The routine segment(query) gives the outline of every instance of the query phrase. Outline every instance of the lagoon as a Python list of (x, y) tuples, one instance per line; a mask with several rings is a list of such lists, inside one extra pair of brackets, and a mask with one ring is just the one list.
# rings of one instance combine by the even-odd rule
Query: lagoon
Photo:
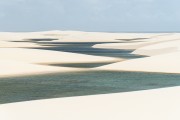
[(65, 97), (80, 96), (89, 95), (102, 94), (115, 93), (135, 91), (144, 90), (154, 89), (167, 87), (180, 86), (180, 75), (176, 74), (151, 73), (139, 72), (127, 72), (123, 71), (119, 72), (111, 71), (85, 71), (83, 72), (76, 72), (62, 73), (58, 73), (42, 75), (37, 75), (25, 76), (9, 78), (0, 78), (0, 104), (15, 102), (34, 100), (42, 99), (55, 98)]

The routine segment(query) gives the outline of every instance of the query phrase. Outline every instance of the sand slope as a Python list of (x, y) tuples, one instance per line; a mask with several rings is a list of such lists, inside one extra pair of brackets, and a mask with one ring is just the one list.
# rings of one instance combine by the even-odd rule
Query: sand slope
[(155, 44), (169, 41), (178, 40), (180, 39), (180, 34), (178, 33), (167, 34), (163, 33), (165, 34), (161, 33), (163, 34), (158, 34), (151, 37), (149, 36), (145, 37), (148, 39), (132, 40), (127, 42), (127, 41), (124, 43), (109, 43), (97, 44), (92, 47), (95, 48), (101, 48), (116, 49), (136, 49), (146, 46), (151, 45), (155, 45)]
[[(93, 32), (71, 31), (43, 31), (45, 32), (15, 33), (7, 33), (9, 32), (0, 33), (0, 53), (1, 57), (0, 60), (7, 60), (16, 62), (24, 62), (34, 64), (46, 64), (69, 63), (87, 63), (110, 62), (119, 62), (114, 64), (103, 66), (96, 69), (113, 70), (122, 70), (135, 71), (158, 72), (179, 73), (179, 55), (180, 33), (160, 33), (156, 34), (152, 33), (143, 34), (137, 33), (107, 33)], [(72, 53), (64, 52), (60, 52), (47, 50), (29, 49), (26, 48), (30, 47), (43, 47), (40, 45), (32, 42), (28, 42), (29, 39), (53, 39), (49, 42), (110, 42), (119, 42), (117, 43), (111, 43), (97, 44), (92, 47), (97, 48), (120, 49), (136, 49), (131, 54), (136, 54), (152, 56), (153, 57), (123, 61), (121, 59), (117, 59), (108, 57), (104, 57)], [(14, 41), (21, 41), (19, 42), (12, 42)], [(13, 69), (18, 69), (17, 67)]]
[(50, 66), (40, 65), (31, 64), (23, 62), (3, 60), (0, 60), (0, 77), (4, 77), (17, 76), (26, 75), (30, 75), (34, 74), (33, 75), (49, 73), (58, 72), (76, 71), (83, 70), (78, 68), (74, 68), (58, 67), (54, 67)]
[[(1, 54), (0, 61), (0, 69), (1, 67), (0, 73), (0, 77), (6, 76), (17, 75), (17, 76), (22, 75), (36, 74), (40, 73), (55, 72), (63, 72), (72, 71), (83, 70), (77, 68), (77, 69), (69, 67), (56, 67), (48, 66), (48, 64), (70, 63), (90, 63), (107, 62), (120, 61), (123, 59), (117, 59), (109, 57), (103, 57), (87, 55), (73, 53), (63, 52), (54, 51), (46, 50), (31, 49), (21, 48), (0, 48), (0, 56)], [(37, 65), (39, 64), (45, 64), (43, 65)], [(45, 65), (46, 63), (46, 67)]]
[(99, 69), (107, 70), (126, 71), (134, 71), (151, 72), (156, 72), (173, 73), (180, 73), (180, 52), (176, 52), (167, 54), (159, 55), (158, 55), (150, 57), (142, 58), (132, 60), (122, 61), (124, 62), (119, 62), (112, 64), (107, 65), (96, 68)]
[(135, 92), (115, 94), (99, 95), (79, 97), (65, 98), (56, 99), (42, 100), (18, 103), (6, 104), (0, 106), (0, 119), (5, 120), (179, 120), (180, 118), (179, 114), (180, 108), (180, 103), (179, 105), (180, 97), (180, 87), (176, 87), (172, 88), (160, 89), (154, 90), (150, 90)]
[[(70, 71), (87, 70), (83, 69), (66, 67), (58, 67), (48, 66), (47, 64), (60, 63), (83, 63), (106, 62), (114, 61), (116, 63), (94, 68), (93, 70), (139, 71), (146, 72), (180, 73), (180, 48), (179, 44), (180, 37), (179, 33), (146, 34), (128, 33), (102, 33), (90, 32), (68, 31), (47, 31), (43, 32), (19, 33), (0, 33), (0, 77), (36, 74), (43, 74), (51, 72), (66, 72)], [(179, 112), (180, 110), (180, 103), (179, 105), (180, 97), (180, 87), (175, 87), (171, 88), (159, 89), (113, 94), (76, 97), (62, 98), (43, 100), (6, 104), (0, 105), (0, 119), (3, 120), (180, 120)], [(132, 60), (120, 61), (123, 59), (117, 59), (109, 57), (104, 57), (72, 53), (33, 49), (27, 49), (30, 47), (43, 47), (39, 45), (28, 41), (28, 39), (44, 39), (43, 38), (57, 39), (50, 42), (127, 42), (125, 43), (110, 43), (93, 45), (93, 47), (98, 48), (121, 49), (136, 49), (132, 54), (148, 55), (149, 57), (133, 59)], [(14, 41), (21, 41), (19, 42), (12, 42)], [(45, 64), (47, 65), (39, 65), (41, 64)]]
[(7, 32), (0, 32), (0, 42), (1, 40), (6, 41), (26, 41), (29, 39), (34, 39), (34, 38), (38, 39), (49, 38), (54, 39), (58, 39), (53, 41), (57, 42), (116, 42), (120, 41), (116, 39), (126, 39), (143, 38), (147, 38), (159, 35), (160, 34), (150, 33), (120, 33), (122, 34), (117, 33), (113, 33), (97, 32), (92, 32), (74, 31), (62, 31), (56, 30), (58, 31), (51, 31), (33, 32), (19, 32), (15, 33)]
[(117, 39), (126, 39), (143, 38), (147, 38), (152, 37), (160, 34), (148, 33), (120, 33), (122, 34), (117, 33), (113, 33), (97, 32), (91, 32), (75, 31), (52, 31), (48, 32), (44, 32), (43, 35), (50, 36), (58, 37), (60, 39), (58, 40), (54, 40), (57, 42), (117, 42), (121, 41)]
[(147, 57), (138, 59), (128, 60), (107, 65), (96, 68), (99, 69), (107, 70), (126, 71), (133, 71), (150, 72), (154, 72), (173, 73), (180, 73), (180, 34), (171, 34), (173, 35), (163, 36), (159, 36), (157, 40), (155, 39), (148, 39), (143, 41), (145, 42), (141, 43), (127, 43), (130, 45), (130, 44), (133, 46), (128, 46), (123, 44), (120, 44), (124, 47), (119, 46), (120, 43), (116, 44), (116, 47), (114, 48), (132, 48), (137, 49), (132, 52), (132, 54), (145, 55), (149, 56), (151, 57)]
[[(54, 51), (48, 50), (33, 49), (19, 48), (0, 48), (1, 59), (8, 60), (21, 61), (29, 63), (41, 63), (39, 64), (46, 63), (66, 63), (87, 63), (100, 62), (104, 62), (119, 61), (117, 60), (121, 61), (123, 59), (119, 59), (108, 57), (104, 57), (89, 55), (80, 54), (67, 52)], [(4, 54), (5, 53), (7, 54)]]
[(152, 45), (150, 45), (136, 49), (134, 52), (131, 53), (133, 54), (146, 55), (151, 56), (156, 55), (169, 53), (173, 52), (180, 51), (180, 39), (178, 40), (173, 40), (166, 42), (159, 43)]

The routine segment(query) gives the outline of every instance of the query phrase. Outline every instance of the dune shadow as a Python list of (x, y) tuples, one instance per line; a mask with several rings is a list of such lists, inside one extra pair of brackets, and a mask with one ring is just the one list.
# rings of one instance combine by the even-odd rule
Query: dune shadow
[[(54, 66), (58, 66), (65, 67), (69, 67), (82, 68), (90, 68), (99, 67), (105, 65), (114, 63), (116, 61), (112, 62), (106, 62), (92, 63), (68, 63), (54, 64), (49, 64), (47, 65)], [(116, 62), (118, 62), (117, 60)]]
[(116, 40), (129, 41), (133, 42), (134, 41), (141, 40), (150, 39), (148, 38), (132, 38), (130, 39), (116, 39)]
[(18, 40), (10, 41), (13, 42), (29, 42), (36, 43), (41, 42), (45, 42), (50, 41), (57, 40), (59, 39), (49, 38), (36, 38), (32, 39), (25, 39), (22, 41), (21, 39), (20, 41)]

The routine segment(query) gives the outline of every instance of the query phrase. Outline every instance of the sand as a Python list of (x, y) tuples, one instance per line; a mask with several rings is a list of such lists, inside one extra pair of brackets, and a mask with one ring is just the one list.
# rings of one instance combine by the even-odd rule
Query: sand
[(131, 54), (146, 55), (151, 57), (148, 57), (136, 59), (124, 61), (99, 67), (97, 69), (109, 70), (122, 71), (135, 71), (148, 72), (152, 72), (171, 73), (180, 73), (180, 39), (176, 40), (175, 40), (171, 39), (173, 40), (164, 41), (156, 43), (157, 44), (146, 45), (143, 47), (138, 48)]
[[(180, 73), (180, 45), (179, 47), (180, 39), (180, 33), (159, 33), (157, 34), (153, 33), (149, 34), (129, 33), (105, 33), (91, 32), (69, 31), (45, 31), (43, 32), (19, 33), (0, 33), (0, 77), (4, 77), (35, 74), (42, 74), (59, 72), (80, 71), (84, 71), (88, 69), (85, 69), (56, 66), (49, 66), (49, 64), (68, 63), (87, 63), (110, 62), (116, 62), (114, 63), (91, 69), (89, 70), (104, 70), (127, 71), (155, 72), (168, 73)], [(180, 108), (179, 100), (180, 102), (180, 87), (171, 87), (173, 88), (168, 88), (130, 92), (111, 94), (98, 95), (75, 97), (40, 100), (7, 104), (0, 105), (0, 119), (5, 120), (80, 120), (153, 120), (179, 120), (180, 118), (179, 114)], [(73, 53), (66, 52), (34, 49), (31, 48), (36, 47), (43, 47), (38, 44), (27, 42), (30, 39), (44, 39), (42, 38), (55, 39), (49, 42), (120, 42), (118, 43), (109, 43), (97, 44), (91, 47), (103, 49), (105, 48), (112, 49), (135, 49), (131, 54), (147, 55), (150, 57), (138, 58), (127, 60), (114, 58)], [(12, 42), (14, 41), (20, 41), (18, 42)]]
[(108, 57), (103, 57), (87, 55), (78, 54), (74, 53), (62, 52), (46, 50), (31, 49), (21, 48), (0, 48), (0, 56), (1, 54), (0, 63), (0, 69), (1, 67), (0, 73), (0, 77), (8, 76), (14, 76), (36, 74), (41, 73), (41, 74), (49, 72), (59, 72), (76, 71), (83, 70), (79, 68), (63, 67), (60, 66), (58, 67), (47, 66), (50, 64), (70, 63), (94, 63), (120, 61), (123, 59), (119, 59)]
[(41, 65), (32, 64), (24, 62), (5, 60), (0, 60), (0, 78), (5, 77), (13, 77), (18, 76), (33, 75), (31, 74), (35, 75), (49, 73), (64, 72), (77, 71), (81, 71), (84, 70), (79, 68), (61, 67), (56, 67)]
[[(48, 67), (54, 68), (51, 66), (47, 66), (50, 64), (75, 63), (90, 63), (115, 62), (115, 63), (99, 67), (94, 69), (110, 70), (125, 71), (133, 71), (156, 72), (175, 73), (179, 73), (179, 53), (180, 33), (108, 33), (92, 32), (70, 31), (43, 31), (41, 32), (29, 32), (14, 33), (4, 32), (0, 33), (0, 53), (1, 57), (0, 60), (3, 61), (26, 63), (29, 65), (44, 65), (48, 70)], [(135, 49), (131, 54), (145, 55), (150, 57), (138, 59), (128, 60), (117, 58), (97, 56), (73, 53), (59, 51), (43, 50), (37, 49), (33, 49), (33, 47), (45, 47), (33, 42), (26, 42), (31, 39), (50, 39), (50, 41), (45, 41), (48, 42), (97, 42), (93, 47), (101, 49)], [(110, 42), (111, 43), (104, 43), (99, 45), (98, 42)], [(10, 69), (19, 70), (18, 66)], [(36, 70), (31, 67), (33, 72), (32, 73), (33, 75)], [(55, 68), (54, 71), (60, 71)], [(45, 73), (47, 71), (44, 67)], [(112, 43), (116, 41), (118, 43)], [(20, 42), (13, 42), (18, 41)], [(23, 75), (24, 74), (22, 70)], [(11, 75), (11, 73), (8, 74)]]
[[(104, 57), (89, 55), (80, 54), (67, 52), (56, 51), (46, 50), (35, 49), (17, 48), (0, 48), (1, 59), (8, 60), (21, 61), (29, 63), (46, 64), (53, 64), (64, 63), (91, 63), (106, 62), (121, 61), (122, 59), (113, 58), (109, 57)], [(7, 54), (2, 54), (5, 53)]]
[(5, 120), (113, 120), (171, 120), (179, 120), (180, 118), (179, 114), (180, 108), (180, 103), (179, 105), (180, 97), (180, 87), (174, 87), (172, 88), (168, 88), (142, 91), (113, 94), (100, 95), (86, 96), (78, 97), (62, 98), (42, 100), (33, 101), (16, 103), (6, 104), (0, 106), (0, 119)]
[(165, 42), (159, 43), (152, 45), (148, 45), (144, 47), (142, 47), (138, 49), (137, 49), (131, 53), (134, 54), (145, 55), (152, 56), (156, 55), (169, 53), (179, 51), (180, 49), (180, 39), (178, 40), (173, 40)]
[(147, 36), (146, 38), (148, 39), (141, 39), (137, 41), (138, 40), (131, 40), (130, 42), (128, 41), (127, 43), (127, 41), (124, 43), (109, 43), (97, 44), (92, 47), (95, 48), (101, 48), (116, 49), (136, 49), (149, 45), (153, 45), (164, 42), (178, 40), (180, 39), (180, 34), (178, 33), (173, 33), (175, 34), (171, 33), (173, 34), (159, 34), (152, 36), (154, 37)]
[(45, 38), (47, 39), (49, 38), (54, 39), (58, 39), (50, 42), (116, 42), (120, 41), (117, 39), (125, 39), (144, 38), (151, 37), (159, 35), (160, 34), (148, 33), (125, 33), (121, 34), (117, 33), (93, 32), (73, 31), (43, 31), (41, 32), (21, 32), (17, 33), (5, 32), (1, 32), (0, 35), (0, 42), (1, 40), (6, 41), (27, 41), (28, 39), (32, 39), (36, 38), (37, 39), (41, 39)]
[(124, 61), (123, 62), (119, 62), (103, 66), (96, 68), (97, 69), (102, 70), (106, 70), (123, 71), (134, 71), (149, 72), (153, 72), (170, 73), (180, 73), (180, 52), (175, 52), (173, 53), (166, 54), (160, 55), (158, 55), (150, 57), (136, 59)]
[[(33, 42), (26, 42), (32, 39), (48, 39), (52, 40), (49, 42), (67, 42), (73, 40), (68, 38), (78, 38), (77, 40), (72, 42), (85, 42), (81, 39), (85, 39), (87, 43), (86, 37), (87, 38), (92, 39), (98, 35), (101, 36), (97, 33), (80, 32), (72, 31), (46, 31), (44, 32), (21, 32), (17, 33), (3, 32), (0, 33), (0, 61), (8, 61), (6, 65), (4, 62), (0, 62), (0, 67), (4, 69), (2, 73), (0, 73), (0, 77), (3, 77), (4, 75), (8, 76), (15, 75), (21, 75), (39, 73), (46, 73), (47, 71), (52, 72), (66, 72), (67, 69), (72, 71), (76, 71), (80, 69), (75, 69), (67, 67), (62, 67), (56, 68), (58, 67), (47, 66), (50, 64), (74, 63), (98, 63), (113, 62), (122, 61), (123, 59), (112, 58), (110, 57), (105, 57), (89, 55), (73, 53), (57, 51), (44, 50), (36, 49), (32, 49), (35, 47), (45, 47)], [(96, 40), (96, 38), (93, 42), (103, 41), (107, 41), (102, 39), (100, 40)], [(116, 41), (113, 39), (109, 39), (109, 41)], [(69, 36), (69, 37), (61, 39), (65, 36)], [(17, 66), (15, 67), (11, 67), (8, 65)], [(24, 72), (23, 69), (28, 69), (28, 71), (24, 70)], [(17, 65), (21, 66), (23, 67), (17, 67), (19, 66)]]

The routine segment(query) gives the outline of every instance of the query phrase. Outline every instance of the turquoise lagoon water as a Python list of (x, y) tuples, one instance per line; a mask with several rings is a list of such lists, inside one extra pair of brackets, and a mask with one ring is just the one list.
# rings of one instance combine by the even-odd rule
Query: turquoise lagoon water
[(176, 86), (180, 86), (180, 75), (176, 74), (168, 74), (154, 73), (132, 72), (124, 72), (104, 71), (88, 71), (84, 72), (79, 72), (61, 73), (41, 75), (36, 75), (20, 77), (6, 78), (0, 78), (0, 104), (15, 102), (34, 100), (41, 99), (66, 97), (75, 96), (92, 95), (99, 94), (116, 93), (132, 91), (146, 90), (151, 89), (169, 87)]

